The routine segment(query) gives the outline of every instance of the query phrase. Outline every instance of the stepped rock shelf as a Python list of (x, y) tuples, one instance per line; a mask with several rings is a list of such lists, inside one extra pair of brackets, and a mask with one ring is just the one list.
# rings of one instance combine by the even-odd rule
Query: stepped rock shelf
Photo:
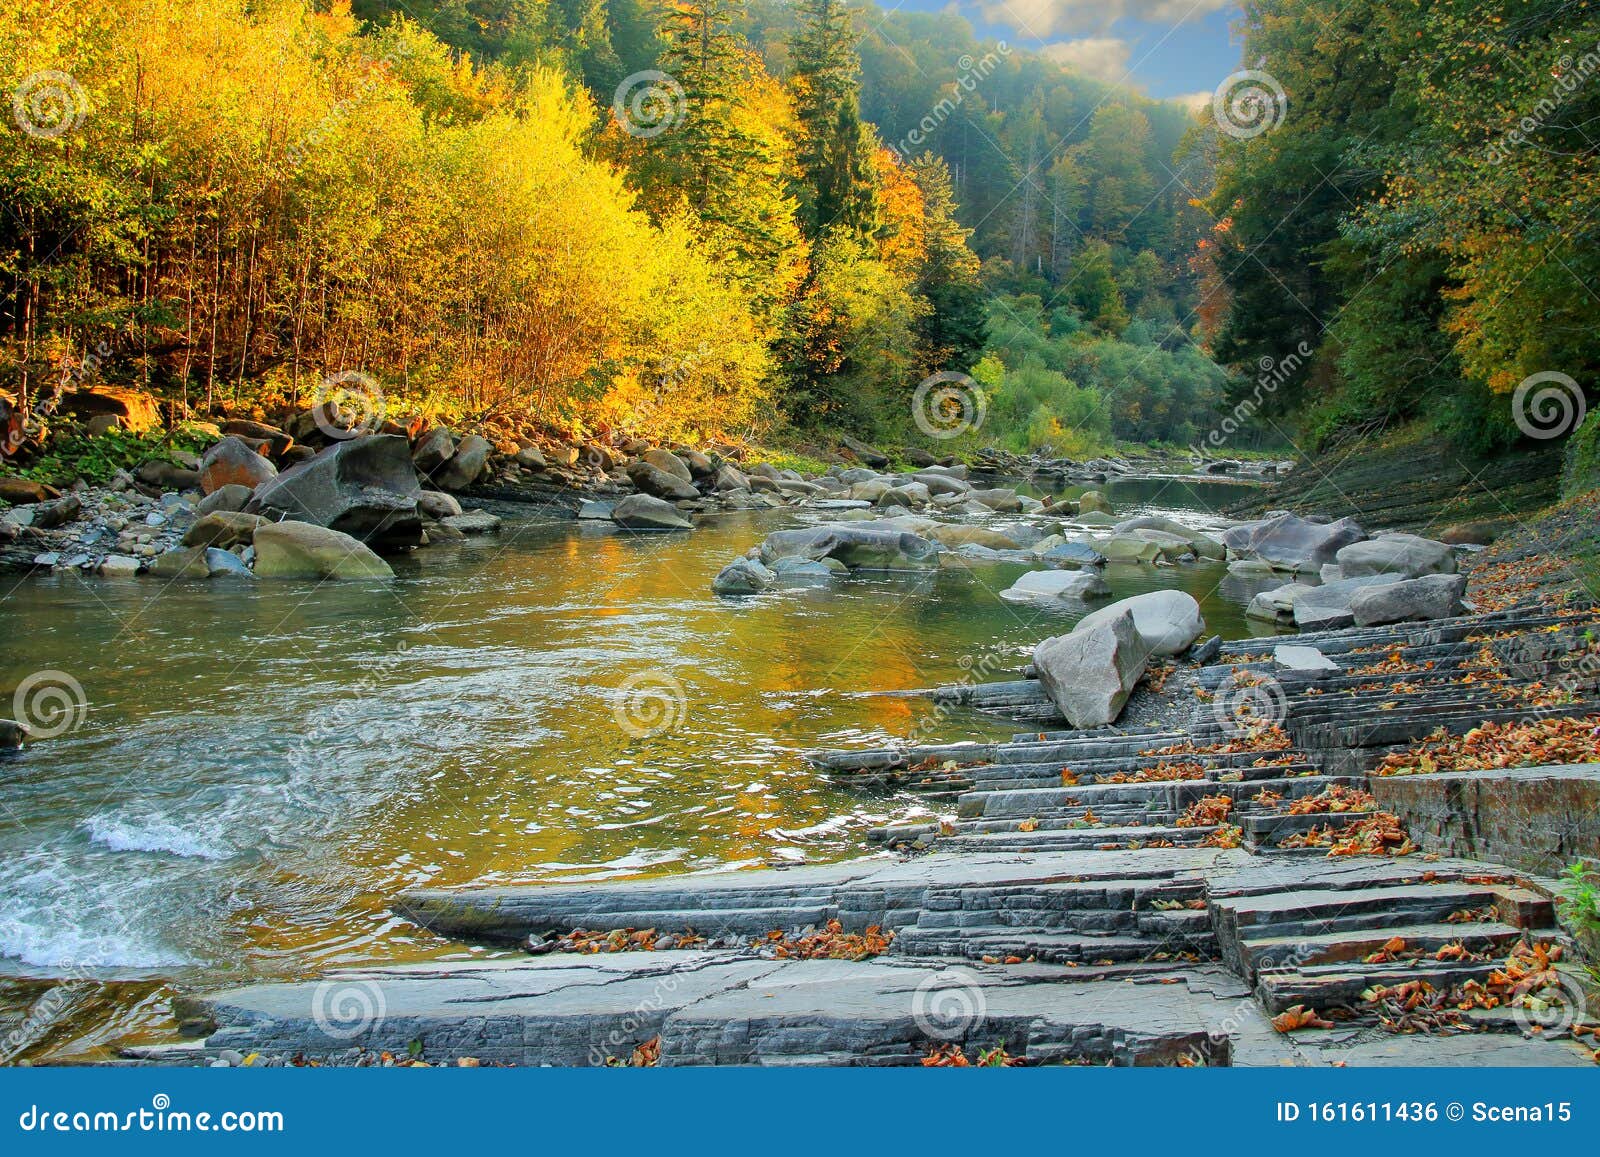
[[(263, 985), (195, 997), (182, 1012), (210, 1029), (206, 1041), (141, 1052), (146, 1058), (195, 1059), (224, 1050), (333, 1058), (416, 1047), (432, 1062), (594, 1065), (642, 1056), (657, 1064), (920, 1064), (932, 1054), (999, 1048), (1030, 1063), (1149, 1065), (1592, 1065), (1583, 1017), (1536, 1028), (1518, 997), (1532, 975), (1574, 993), (1585, 983), (1547, 878), (1558, 864), (1600, 852), (1593, 825), (1560, 821), (1600, 810), (1600, 768), (1592, 765), (1495, 773), (1369, 774), (1417, 741), (1446, 742), (1488, 722), (1600, 713), (1591, 653), (1600, 615), (1587, 603), (1334, 631), (1207, 645), (1180, 667), (1187, 682), (1155, 727), (1021, 733), (1009, 741), (810, 753), (818, 772), (854, 789), (913, 791), (954, 810), (954, 817), (873, 830), (879, 854), (839, 864), (601, 884), (416, 891), (396, 900), (397, 915), (461, 942), (529, 948), (527, 957), (348, 970), (312, 982)], [(1033, 678), (930, 693), (1037, 723), (1052, 717)], [(1274, 721), (1243, 732), (1216, 704), (1271, 686)], [(1530, 800), (1524, 822), (1487, 821), (1489, 798)], [(1440, 801), (1474, 792), (1478, 811), (1442, 816)]]

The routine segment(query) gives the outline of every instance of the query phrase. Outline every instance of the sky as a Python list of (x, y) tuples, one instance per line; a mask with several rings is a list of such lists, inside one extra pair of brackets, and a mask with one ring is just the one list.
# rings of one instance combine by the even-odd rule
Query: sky
[(1234, 0), (898, 0), (878, 0), (881, 7), (934, 12), (952, 7), (976, 27), (980, 35), (1004, 40), (1011, 46), (1044, 52), (1092, 76), (1128, 84), (1155, 98), (1207, 98), (1239, 66), (1240, 48), (1229, 27), (1239, 14)]

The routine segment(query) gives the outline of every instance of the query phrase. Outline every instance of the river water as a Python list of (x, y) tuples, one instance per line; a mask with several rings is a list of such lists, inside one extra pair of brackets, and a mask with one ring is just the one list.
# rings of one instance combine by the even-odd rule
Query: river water
[[(828, 586), (725, 601), (708, 590), (720, 566), (798, 516), (789, 512), (720, 516), (688, 535), (631, 536), (593, 525), (538, 526), (510, 518), (501, 537), (402, 559), (393, 584), (227, 586), (29, 576), (1, 588), (0, 688), (15, 688), (40, 672), (83, 689), (81, 724), (0, 763), (0, 1056), (90, 1056), (114, 1040), (162, 1034), (171, 987), (307, 975), (336, 964), (480, 955), (400, 923), (385, 908), (397, 892), (420, 885), (568, 881), (842, 858), (860, 853), (866, 826), (923, 813), (915, 797), (863, 797), (829, 788), (798, 758), (801, 748), (874, 743), (904, 735), (932, 712), (924, 699), (867, 694), (956, 682), (974, 668), (1008, 678), (1039, 639), (1068, 629), (1074, 617), (1007, 605), (995, 596), (1027, 568), (1007, 564), (909, 577), (853, 576)], [(1243, 591), (1227, 588), (1220, 562), (1169, 568), (1110, 566), (1105, 575), (1116, 597), (1174, 585), (1197, 595), (1212, 631), (1244, 636)], [(1203, 526), (1245, 486), (1145, 478), (1108, 488), (1118, 516), (1164, 512)], [(1003, 737), (1016, 727), (961, 711), (922, 733), (926, 740)]]

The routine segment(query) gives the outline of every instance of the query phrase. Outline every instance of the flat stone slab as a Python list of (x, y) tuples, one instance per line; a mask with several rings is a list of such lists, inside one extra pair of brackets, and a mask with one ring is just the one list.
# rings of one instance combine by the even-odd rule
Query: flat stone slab
[(333, 1055), (353, 1047), (403, 1053), (417, 1040), (426, 1060), (447, 1064), (459, 1057), (516, 1065), (589, 1065), (629, 1056), (635, 1046), (659, 1036), (661, 1065), (763, 1064), (911, 1065), (941, 1044), (1005, 1048), (1036, 1061), (1073, 1061), (1130, 1065), (1170, 1064), (1190, 1050), (1213, 1063), (1227, 1063), (1229, 1031), (1248, 989), (1217, 967), (1130, 980), (1074, 981), (1069, 969), (1039, 965), (948, 964), (937, 960), (808, 961), (755, 959), (726, 952), (687, 951), (343, 971), (319, 982), (259, 986), (215, 994), (195, 1003), (221, 1026), (206, 1042), (208, 1050)]
[(519, 942), (534, 933), (654, 927), (664, 933), (693, 928), (701, 935), (759, 937), (774, 929), (820, 925), (837, 918), (847, 930), (858, 931), (874, 923), (891, 930), (917, 922), (928, 889), (1038, 884), (1064, 880), (1169, 877), (1197, 873), (1248, 854), (1216, 849), (1154, 849), (1122, 852), (1072, 851), (1027, 856), (938, 854), (908, 860), (879, 856), (839, 864), (626, 881), (577, 887), (554, 885), (415, 891), (401, 896), (393, 911), (437, 933), (474, 940)]

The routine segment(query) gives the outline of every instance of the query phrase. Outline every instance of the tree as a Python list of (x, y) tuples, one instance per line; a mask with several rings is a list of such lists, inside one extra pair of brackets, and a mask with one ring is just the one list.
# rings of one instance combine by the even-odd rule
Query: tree
[(977, 359), (987, 339), (985, 294), (979, 278), (980, 264), (968, 246), (970, 231), (959, 225), (949, 169), (943, 159), (926, 152), (911, 162), (910, 173), (922, 195), (925, 258), (916, 281), (917, 292), (928, 302), (929, 312), (919, 321), (918, 332), (923, 349), (922, 360), (929, 369), (971, 366)]
[(801, 179), (801, 194), (809, 235), (815, 238), (833, 230), (858, 239), (870, 238), (880, 226), (880, 209), (872, 159), (878, 145), (873, 130), (861, 119), (859, 103), (859, 60), (854, 47), (853, 20), (843, 0), (798, 0), (799, 28), (790, 41), (793, 70), (791, 82), (800, 130), (797, 155)]

